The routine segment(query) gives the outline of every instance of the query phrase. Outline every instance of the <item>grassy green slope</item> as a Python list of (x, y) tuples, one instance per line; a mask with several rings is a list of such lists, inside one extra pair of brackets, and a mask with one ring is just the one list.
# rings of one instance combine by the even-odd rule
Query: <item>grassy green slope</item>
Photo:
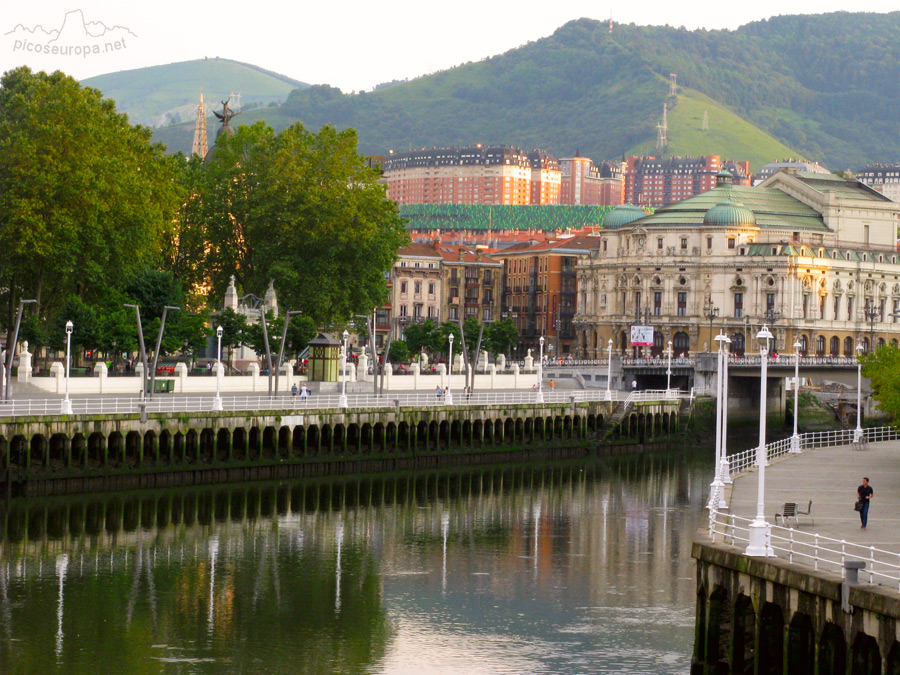
[(178, 119), (193, 121), (200, 92), (208, 104), (217, 104), (229, 96), (231, 92), (240, 93), (242, 106), (254, 103), (262, 105), (284, 101), (293, 89), (306, 86), (302, 82), (247, 64), (220, 58), (208, 58), (106, 74), (86, 79), (82, 84), (100, 89), (105, 96), (116, 101), (119, 110), (128, 114), (133, 122), (154, 126), (164, 125)]
[[(756, 171), (764, 164), (773, 160), (799, 156), (797, 152), (703, 94), (686, 88), (680, 88), (676, 103), (668, 112), (668, 136), (669, 146), (664, 156), (690, 156), (718, 154), (724, 159), (746, 160), (751, 162), (751, 170)], [(655, 136), (630, 148), (626, 154), (645, 155), (657, 155)], [(704, 132), (702, 127), (704, 112), (708, 114), (709, 130)]]

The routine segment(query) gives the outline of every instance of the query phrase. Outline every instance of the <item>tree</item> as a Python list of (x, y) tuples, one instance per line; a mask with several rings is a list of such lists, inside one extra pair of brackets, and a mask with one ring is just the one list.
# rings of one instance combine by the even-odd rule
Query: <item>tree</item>
[[(6, 72), (0, 81), (0, 247), (5, 252), (0, 265), (0, 300), (6, 304), (6, 327), (12, 325), (19, 298), (34, 298), (33, 312), (45, 318), (56, 316), (74, 295), (87, 306), (95, 306), (123, 287), (134, 272), (155, 258), (161, 235), (170, 224), (181, 200), (174, 179), (179, 169), (175, 159), (164, 156), (162, 146), (150, 145), (151, 130), (130, 125), (125, 115), (117, 113), (113, 101), (103, 99), (99, 90), (82, 87), (76, 80), (60, 72), (49, 74), (22, 67)], [(51, 342), (59, 339), (51, 332)]]
[(430, 318), (425, 320), (422, 324), (410, 324), (404, 328), (404, 336), (409, 352), (417, 354), (423, 350), (430, 353), (437, 351), (440, 347), (440, 343), (442, 336), (438, 326), (433, 319)]
[[(277, 135), (262, 122), (238, 128), (233, 136), (221, 136), (206, 163), (188, 167), (194, 181), (183, 209), (181, 228), (188, 242), (204, 241), (201, 264), (193, 267), (206, 271), (204, 281), (211, 288), (214, 301), (219, 300), (232, 274), (243, 291), (260, 294), (273, 281), (282, 305), (300, 309), (319, 324), (339, 323), (348, 317), (382, 304), (386, 297), (385, 276), (396, 257), (396, 251), (408, 238), (396, 207), (357, 151), (357, 138), (353, 130), (339, 131), (327, 125), (314, 134), (298, 123)], [(196, 244), (186, 245), (185, 257), (201, 255)]]
[(212, 322), (212, 328), (213, 334), (217, 334), (217, 328), (222, 326), (223, 332), (221, 341), (222, 349), (229, 349), (229, 365), (231, 362), (234, 347), (240, 346), (244, 338), (244, 334), (247, 327), (247, 322), (245, 316), (236, 312), (230, 308), (226, 308), (217, 315)]
[(390, 349), (390, 353), (388, 357), (388, 362), (396, 364), (405, 362), (409, 360), (409, 350), (406, 342), (401, 340), (396, 340), (391, 342)]
[(893, 418), (892, 423), (896, 427), (900, 421), (900, 348), (892, 345), (886, 345), (869, 354), (862, 356), (862, 374), (870, 380), (874, 397), (878, 402), (878, 407)]
[(492, 323), (487, 327), (485, 337), (486, 345), (488, 350), (493, 353), (504, 353), (511, 349), (512, 345), (517, 344), (519, 337), (519, 331), (512, 319), (504, 319)]

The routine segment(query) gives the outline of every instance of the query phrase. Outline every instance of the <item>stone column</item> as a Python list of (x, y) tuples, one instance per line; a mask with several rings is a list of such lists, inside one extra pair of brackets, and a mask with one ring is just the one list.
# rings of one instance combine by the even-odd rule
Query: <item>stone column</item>
[(23, 344), (23, 348), (19, 355), (19, 363), (17, 373), (17, 381), (20, 383), (26, 383), (30, 382), (32, 375), (32, 354), (28, 350), (28, 343), (26, 340)]
[(98, 382), (99, 392), (101, 394), (105, 392), (108, 375), (108, 368), (105, 362), (99, 361), (95, 365), (93, 370)]

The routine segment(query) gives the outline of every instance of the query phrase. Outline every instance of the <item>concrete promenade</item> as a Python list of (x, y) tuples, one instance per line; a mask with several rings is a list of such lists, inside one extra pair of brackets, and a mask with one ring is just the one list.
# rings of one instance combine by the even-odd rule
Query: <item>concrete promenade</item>
[[(868, 450), (860, 451), (845, 445), (804, 450), (800, 455), (787, 455), (774, 461), (766, 468), (765, 513), (767, 522), (774, 525), (774, 513), (781, 512), (784, 502), (795, 502), (804, 511), (809, 500), (813, 500), (812, 513), (814, 525), (807, 518), (800, 516), (800, 531), (894, 552), (900, 552), (900, 441), (869, 443)], [(754, 469), (736, 478), (725, 494), (732, 514), (741, 517), (754, 518), (757, 506), (758, 469)], [(861, 484), (863, 476), (868, 476), (874, 493), (869, 512), (867, 530), (860, 529), (859, 514), (853, 510), (857, 487)], [(797, 527), (791, 520), (790, 527)]]

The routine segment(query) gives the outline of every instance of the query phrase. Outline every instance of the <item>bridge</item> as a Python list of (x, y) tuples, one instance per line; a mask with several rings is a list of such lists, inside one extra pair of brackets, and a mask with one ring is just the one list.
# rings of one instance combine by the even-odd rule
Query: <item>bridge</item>
[[(863, 442), (854, 442), (853, 430), (800, 434), (799, 453), (792, 451), (791, 438), (766, 445), (765, 517), (767, 523), (764, 547), (769, 556), (746, 556), (757, 499), (759, 472), (756, 447), (727, 457), (731, 484), (711, 494), (708, 522), (693, 543), (693, 556), (698, 560), (697, 630), (692, 673), (796, 672), (801, 673), (900, 673), (900, 516), (900, 489), (900, 434), (893, 428), (865, 428)], [(876, 491), (868, 530), (861, 531), (852, 503), (863, 474), (871, 476)], [(770, 523), (786, 502), (801, 502), (804, 509), (811, 499), (811, 516), (778, 524)]]
[(690, 410), (691, 392), (670, 391), (621, 392), (572, 391), (457, 393), (452, 404), (443, 395), (397, 394), (383, 396), (349, 395), (345, 404), (340, 396), (292, 397), (222, 397), (222, 410), (215, 410), (214, 397), (183, 397), (144, 399), (97, 398), (72, 400), (73, 415), (60, 414), (60, 400), (21, 400), (0, 406), (0, 482), (9, 493), (44, 494), (265, 479), (316, 474), (354, 473), (458, 463), (490, 463), (507, 456), (542, 457), (571, 456), (594, 451), (600, 440), (627, 445), (646, 442), (675, 433)]

